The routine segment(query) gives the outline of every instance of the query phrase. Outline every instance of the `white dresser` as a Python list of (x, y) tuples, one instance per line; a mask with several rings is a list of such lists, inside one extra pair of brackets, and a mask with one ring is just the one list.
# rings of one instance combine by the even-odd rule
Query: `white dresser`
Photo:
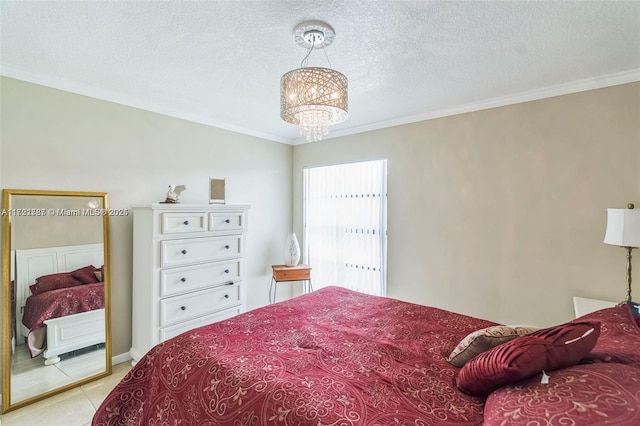
[(157, 203), (143, 206), (133, 206), (133, 283), (132, 306), (132, 345), (130, 353), (134, 364), (153, 346), (190, 329), (229, 318), (246, 310), (245, 258), (245, 238), (248, 206), (184, 204), (169, 204)]

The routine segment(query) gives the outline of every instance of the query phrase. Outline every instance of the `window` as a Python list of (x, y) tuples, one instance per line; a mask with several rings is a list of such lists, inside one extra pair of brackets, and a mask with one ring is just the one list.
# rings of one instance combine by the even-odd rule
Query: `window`
[(373, 295), (386, 295), (386, 160), (372, 161), (320, 167), (304, 168), (304, 190), (305, 262), (312, 267), (313, 287), (317, 289), (331, 285), (336, 285)]

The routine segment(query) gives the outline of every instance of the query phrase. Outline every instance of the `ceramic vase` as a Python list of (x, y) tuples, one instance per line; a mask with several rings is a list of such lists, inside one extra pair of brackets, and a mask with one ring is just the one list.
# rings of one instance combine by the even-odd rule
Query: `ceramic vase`
[(285, 242), (284, 251), (284, 261), (286, 266), (296, 266), (300, 259), (300, 247), (295, 233), (290, 233), (287, 237)]

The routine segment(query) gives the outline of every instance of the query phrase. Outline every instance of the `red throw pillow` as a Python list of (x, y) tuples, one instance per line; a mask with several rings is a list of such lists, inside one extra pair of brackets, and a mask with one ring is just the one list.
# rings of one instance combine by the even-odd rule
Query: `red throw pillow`
[(517, 382), (544, 371), (551, 371), (567, 367), (578, 363), (595, 345), (600, 333), (600, 322), (584, 322), (573, 322), (543, 329), (507, 342), (479, 355), (463, 366), (457, 378), (457, 386), (465, 393), (476, 396), (486, 396), (499, 387)]
[(82, 268), (77, 269), (71, 272), (71, 276), (75, 278), (84, 284), (94, 283), (99, 282), (94, 273), (97, 269), (93, 265), (89, 265)]
[(71, 276), (67, 271), (63, 273), (56, 273), (47, 275), (37, 278), (35, 283), (29, 286), (32, 294), (34, 295), (53, 290), (75, 286), (83, 284), (80, 281)]
[(640, 365), (640, 329), (635, 325), (637, 324), (628, 305), (621, 305), (592, 312), (574, 320), (575, 322), (592, 321), (601, 323), (601, 333), (595, 346), (586, 357), (581, 360), (580, 363), (620, 363), (625, 364)]

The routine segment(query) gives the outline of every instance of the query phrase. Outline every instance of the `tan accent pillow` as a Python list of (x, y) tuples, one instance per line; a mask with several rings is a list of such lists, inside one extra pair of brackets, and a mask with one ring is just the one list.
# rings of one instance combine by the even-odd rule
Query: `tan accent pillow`
[(465, 337), (460, 342), (447, 358), (448, 362), (457, 367), (461, 367), (476, 356), (503, 343), (533, 332), (539, 329), (539, 327), (525, 326), (513, 326), (500, 325), (496, 326), (492, 326), (472, 332)]

